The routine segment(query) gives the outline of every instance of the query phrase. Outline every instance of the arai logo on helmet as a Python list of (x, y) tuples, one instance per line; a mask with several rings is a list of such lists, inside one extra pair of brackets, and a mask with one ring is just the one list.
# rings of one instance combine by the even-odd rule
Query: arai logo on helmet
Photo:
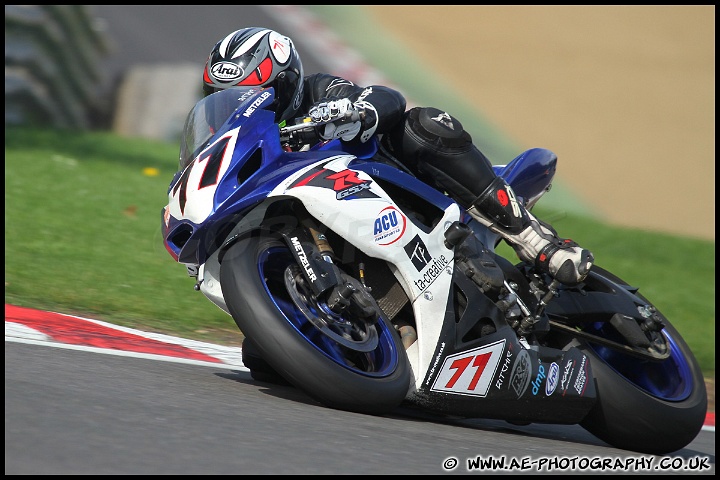
[(210, 71), (213, 76), (219, 80), (231, 80), (242, 77), (244, 72), (242, 68), (235, 64), (231, 62), (219, 62), (212, 66)]

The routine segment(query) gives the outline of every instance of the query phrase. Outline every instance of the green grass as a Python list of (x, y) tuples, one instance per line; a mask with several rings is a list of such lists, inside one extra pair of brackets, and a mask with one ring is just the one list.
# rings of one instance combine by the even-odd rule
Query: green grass
[[(166, 189), (177, 167), (178, 147), (164, 143), (120, 137), (107, 133), (5, 128), (5, 303), (91, 317), (125, 326), (201, 340), (237, 344), (243, 339), (233, 320), (193, 288), (193, 282), (182, 265), (176, 263), (164, 249), (160, 233), (161, 209), (167, 203)], [(595, 253), (596, 263), (636, 286), (665, 314), (689, 343), (707, 376), (714, 376), (715, 354), (715, 298), (714, 243), (645, 231), (615, 227), (585, 218), (542, 209), (542, 199), (533, 213), (551, 222), (561, 235), (572, 238)], [(154, 176), (143, 173), (147, 167), (160, 172)], [(500, 252), (512, 259), (509, 248)]]
[[(194, 282), (186, 273), (184, 266), (173, 261), (163, 245), (160, 231), (161, 209), (167, 202), (167, 188), (176, 169), (179, 148), (168, 144), (117, 137), (110, 134), (21, 129), (6, 129), (5, 156), (5, 303), (100, 318), (121, 325), (209, 340), (218, 336), (240, 342), (242, 337), (233, 320), (193, 288)], [(157, 169), (159, 175), (149, 176), (143, 173), (145, 168)]]

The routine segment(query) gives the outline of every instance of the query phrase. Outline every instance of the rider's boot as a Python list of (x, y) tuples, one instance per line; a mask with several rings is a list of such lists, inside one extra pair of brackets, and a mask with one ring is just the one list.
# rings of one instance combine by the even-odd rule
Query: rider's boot
[(547, 224), (539, 220), (526, 209), (516, 197), (510, 186), (500, 177), (496, 177), (486, 189), (472, 204), (468, 211), (472, 217), (500, 235), (509, 242), (521, 260), (533, 263), (541, 270), (563, 284), (573, 286), (583, 281), (593, 264), (594, 258), (591, 252), (582, 248), (570, 239), (560, 239), (554, 229)]
[(269, 365), (260, 355), (260, 353), (254, 343), (245, 337), (242, 342), (241, 353), (242, 361), (245, 367), (249, 369), (253, 379), (258, 381), (282, 385), (290, 385), (290, 383)]

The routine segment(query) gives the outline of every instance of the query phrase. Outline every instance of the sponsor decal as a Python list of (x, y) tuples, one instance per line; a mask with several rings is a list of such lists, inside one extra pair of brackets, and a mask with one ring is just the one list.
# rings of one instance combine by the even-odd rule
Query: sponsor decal
[(291, 240), (293, 246), (297, 252), (300, 259), (302, 265), (306, 272), (309, 279), (314, 282), (317, 278), (313, 270), (308, 261), (307, 256), (302, 246), (297, 237), (292, 237)]
[(448, 259), (443, 254), (436, 258), (432, 257), (419, 235), (416, 235), (404, 248), (408, 256), (417, 270), (422, 273), (422, 276), (414, 281), (415, 286), (421, 291), (427, 289), (439, 276), (445, 269), (449, 263)]
[(400, 239), (406, 230), (406, 218), (398, 209), (393, 206), (388, 206), (380, 211), (374, 222), (373, 230), (374, 242), (382, 247), (394, 243)]
[(552, 361), (549, 368), (546, 383), (545, 392), (546, 396), (551, 396), (554, 392), (558, 384), (560, 368), (558, 364)]
[(243, 69), (238, 65), (234, 63), (230, 62), (219, 62), (211, 67), (210, 71), (213, 76), (217, 79), (221, 81), (230, 81), (235, 79), (240, 78), (244, 75)]
[(451, 355), (445, 358), (431, 389), (431, 390), (462, 395), (485, 397), (489, 391), (493, 378), (502, 358), (505, 343), (504, 339), (488, 345)]
[(518, 398), (522, 397), (529, 385), (531, 380), (531, 361), (529, 353), (526, 350), (522, 349), (519, 353), (513, 365), (508, 388), (512, 388), (516, 393)]
[(575, 359), (569, 359), (565, 365), (561, 379), (560, 386), (561, 391), (563, 396), (565, 395), (570, 385), (570, 381), (573, 375), (575, 368)]
[(448, 261), (444, 255), (441, 255), (437, 258), (432, 259), (432, 263), (419, 279), (414, 280), (415, 286), (421, 291), (423, 291), (431, 286), (434, 282), (445, 269), (448, 264)]
[(422, 271), (432, 259), (432, 258), (420, 236), (416, 235), (404, 248), (408, 256), (418, 272)]
[(253, 95), (258, 92), (258, 89), (253, 88), (243, 93), (237, 100), (241, 103), (245, 101), (245, 100)]
[(587, 357), (584, 355), (578, 370), (577, 376), (573, 386), (575, 390), (580, 396), (584, 396), (587, 380)]
[(445, 347), (445, 342), (442, 342), (439, 351), (427, 376), (428, 380), (425, 385), (429, 384), (429, 380), (434, 372), (439, 362)]
[(265, 100), (271, 96), (271, 94), (269, 91), (265, 91), (244, 111), (242, 115), (248, 118)]
[(499, 373), (495, 385), (496, 389), (501, 389), (506, 377), (505, 376), (510, 367), (512, 359), (512, 351), (508, 348)]
[(541, 363), (539, 366), (538, 374), (532, 383), (532, 393), (535, 397), (539, 392), (543, 381), (546, 377), (545, 368)]
[(370, 191), (372, 181), (360, 179), (357, 172), (352, 170), (346, 169), (339, 172), (335, 172), (322, 167), (316, 167), (292, 184), (291, 187), (312, 186), (324, 188), (332, 188), (336, 193), (336, 199), (341, 200), (348, 199), (352, 196), (359, 198), (378, 198), (375, 194)]
[(513, 213), (517, 218), (521, 217), (521, 213), (520, 209), (519, 204), (514, 193), (514, 192), (510, 186), (508, 184), (507, 189), (507, 191), (508, 197), (512, 207)]
[(365, 183), (369, 183), (368, 181), (358, 178), (358, 172), (348, 169), (328, 175), (324, 178), (333, 182), (333, 190), (340, 192), (348, 188)]
[(370, 188), (370, 182), (369, 181), (356, 185), (351, 186), (343, 190), (336, 193), (336, 199), (339, 200), (345, 199), (345, 198), (359, 193)]

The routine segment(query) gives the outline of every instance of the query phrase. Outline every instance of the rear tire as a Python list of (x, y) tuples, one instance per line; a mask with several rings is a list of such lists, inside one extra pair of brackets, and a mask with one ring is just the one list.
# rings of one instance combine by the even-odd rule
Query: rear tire
[[(580, 340), (578, 348), (588, 355), (597, 386), (598, 402), (580, 424), (583, 428), (614, 447), (644, 453), (665, 454), (682, 449), (690, 443), (701, 430), (707, 411), (707, 393), (701, 369), (690, 349), (679, 333), (659, 311), (665, 326), (663, 331), (671, 346), (671, 357), (661, 362), (644, 361), (595, 346)], [(592, 267), (595, 271), (621, 285), (628, 285), (617, 277), (598, 267)], [(636, 294), (641, 300), (650, 304), (643, 296)]]

